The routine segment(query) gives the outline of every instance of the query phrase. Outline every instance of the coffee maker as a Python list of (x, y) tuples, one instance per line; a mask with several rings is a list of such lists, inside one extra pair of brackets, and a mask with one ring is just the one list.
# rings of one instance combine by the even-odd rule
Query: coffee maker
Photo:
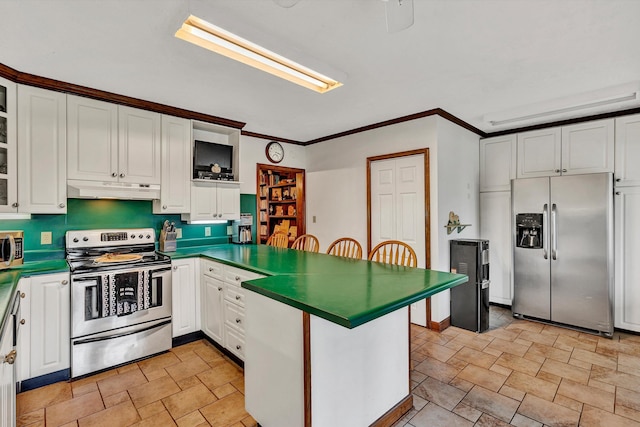
[(252, 243), (252, 230), (253, 218), (252, 214), (248, 213), (240, 213), (240, 220), (233, 220), (233, 227), (232, 242), (238, 244), (248, 244)]

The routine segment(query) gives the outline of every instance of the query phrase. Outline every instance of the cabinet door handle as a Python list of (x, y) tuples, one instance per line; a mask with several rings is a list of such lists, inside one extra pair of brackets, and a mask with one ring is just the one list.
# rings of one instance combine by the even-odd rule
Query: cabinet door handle
[(25, 319), (21, 319), (20, 322), (21, 325), (23, 325), (27, 322), (26, 321)]
[(65, 208), (65, 204), (64, 203), (60, 203), (59, 206), (60, 209)]
[(620, 195), (622, 193), (618, 191), (614, 193), (617, 195)]
[(218, 287), (218, 291), (222, 291), (222, 287)]
[(162, 208), (163, 209), (167, 209), (167, 205), (163, 205)]
[(567, 172), (567, 169), (562, 169), (562, 172), (565, 173)]
[(621, 182), (621, 180), (622, 179), (618, 178), (617, 177), (616, 182)]
[(117, 177), (117, 173), (115, 172), (114, 172), (110, 175), (113, 177)]
[(242, 348), (240, 345), (236, 345), (236, 349), (239, 350)]
[(208, 272), (212, 272), (215, 270), (211, 267), (210, 266), (208, 270), (210, 271)]
[(238, 323), (241, 323), (241, 319), (237, 318), (236, 317), (236, 321), (235, 319), (236, 323), (240, 324)]
[(17, 355), (17, 351), (15, 350), (13, 350), (7, 354), (4, 358), (4, 359), (3, 363), (14, 364)]
[(235, 276), (235, 280), (238, 281), (240, 280), (240, 277), (239, 276)]
[(556, 173), (560, 173), (560, 169), (555, 169), (554, 172)]
[(242, 298), (238, 295), (236, 295), (235, 299), (238, 300), (240, 300)]
[(26, 296), (26, 295), (23, 291), (20, 295), (21, 298), (25, 298)]
[(126, 177), (125, 176), (125, 174), (124, 173), (120, 173), (119, 177), (122, 178)]
[(68, 284), (68, 280), (65, 279), (61, 281), (62, 286), (63, 285), (67, 285)]
[(15, 208), (16, 208), (20, 205), (16, 202), (13, 202), (11, 206)]
[(177, 271), (177, 269), (178, 267), (174, 265), (173, 267), (173, 271)]

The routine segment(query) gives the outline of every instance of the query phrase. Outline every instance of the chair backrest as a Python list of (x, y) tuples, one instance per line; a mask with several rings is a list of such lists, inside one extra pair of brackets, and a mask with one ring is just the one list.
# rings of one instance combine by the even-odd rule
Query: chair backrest
[(266, 243), (266, 245), (283, 248), (287, 248), (289, 240), (287, 234), (283, 233), (273, 233), (268, 239)]
[(338, 239), (331, 243), (327, 250), (327, 254), (344, 257), (358, 259), (362, 259), (362, 248), (358, 241), (354, 239), (347, 237), (342, 238)]
[(395, 240), (390, 240), (386, 241), (383, 241), (373, 248), (369, 255), (368, 259), (372, 261), (405, 266), (412, 267), (417, 267), (417, 257), (414, 250), (408, 245), (403, 242)]
[(314, 236), (310, 234), (304, 234), (295, 239), (290, 248), (294, 249), (312, 252), (319, 252), (319, 244), (318, 239)]

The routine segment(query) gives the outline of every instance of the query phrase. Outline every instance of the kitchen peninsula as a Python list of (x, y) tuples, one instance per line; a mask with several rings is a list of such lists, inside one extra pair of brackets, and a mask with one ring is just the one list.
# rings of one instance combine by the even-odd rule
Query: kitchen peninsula
[(209, 247), (187, 248), (168, 254), (174, 259), (200, 256), (234, 267), (252, 271), (269, 277), (242, 282), (245, 293), (245, 403), (247, 411), (264, 427), (334, 426), (339, 425), (391, 425), (412, 407), (409, 383), (409, 304), (467, 281), (467, 276), (420, 269), (395, 266), (260, 245), (218, 245)]

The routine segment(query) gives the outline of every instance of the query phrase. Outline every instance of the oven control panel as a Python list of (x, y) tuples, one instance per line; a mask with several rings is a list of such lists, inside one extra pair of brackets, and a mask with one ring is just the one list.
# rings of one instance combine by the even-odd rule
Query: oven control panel
[(131, 245), (155, 243), (155, 230), (152, 228), (141, 228), (139, 229), (120, 229), (98, 230), (71, 230), (66, 233), (66, 248), (79, 248), (108, 246)]

